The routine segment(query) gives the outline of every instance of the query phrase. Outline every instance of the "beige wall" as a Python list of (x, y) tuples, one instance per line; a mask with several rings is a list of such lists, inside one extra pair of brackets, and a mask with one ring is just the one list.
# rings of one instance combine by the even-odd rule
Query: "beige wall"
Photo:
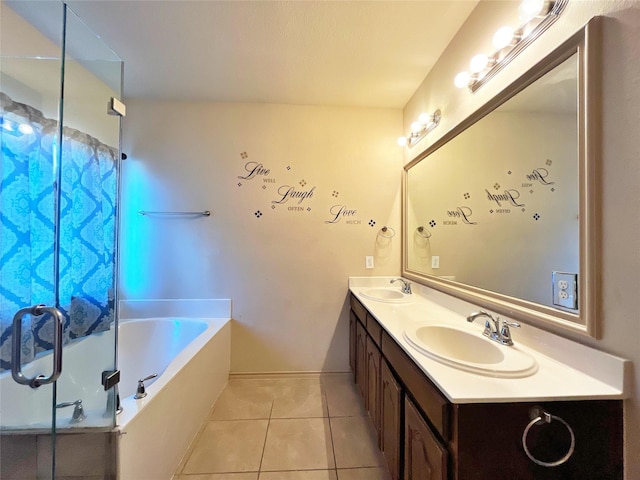
[(420, 112), (442, 108), (443, 120), (439, 127), (413, 149), (405, 149), (405, 161), (409, 161), (438, 137), (477, 109), (587, 22), (593, 15), (604, 15), (603, 42), (602, 134), (603, 138), (601, 184), (602, 228), (602, 273), (600, 281), (602, 340), (575, 339), (579, 341), (632, 360), (634, 364), (629, 382), (630, 398), (625, 403), (626, 478), (630, 480), (640, 478), (640, 396), (640, 334), (640, 312), (637, 299), (640, 288), (640, 149), (637, 136), (640, 123), (640, 61), (640, 1), (586, 1), (572, 0), (559, 20), (539, 39), (489, 83), (474, 94), (454, 88), (453, 79), (457, 72), (466, 69), (470, 58), (481, 51), (489, 52), (491, 35), (500, 27), (507, 10), (516, 7), (516, 2), (481, 2), (403, 111), (405, 131)]
[[(159, 102), (129, 100), (124, 125), (124, 150), (130, 157), (123, 164), (121, 267), (122, 299), (165, 298), (231, 298), (233, 307), (232, 372), (309, 371), (348, 371), (348, 335), (347, 280), (350, 275), (391, 275), (400, 272), (400, 193), (402, 154), (394, 139), (401, 134), (402, 114), (399, 109), (342, 108), (280, 105)], [(211, 218), (169, 218), (140, 216), (138, 210), (178, 211), (211, 209)], [(248, 162), (261, 163), (265, 174), (243, 180)], [(291, 185), (297, 193), (313, 193), (307, 198), (295, 197), (277, 204)], [(378, 233), (385, 224), (399, 232), (392, 240), (379, 237)], [(352, 212), (331, 224), (340, 205)], [(366, 255), (375, 256), (375, 269), (365, 270)]]

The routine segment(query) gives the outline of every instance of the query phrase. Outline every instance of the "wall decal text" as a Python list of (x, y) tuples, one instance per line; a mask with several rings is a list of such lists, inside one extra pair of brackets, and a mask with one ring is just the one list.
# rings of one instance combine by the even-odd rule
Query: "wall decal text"
[(297, 199), (299, 205), (305, 201), (313, 197), (315, 190), (315, 186), (314, 186), (307, 190), (297, 190), (292, 186), (287, 185), (283, 185), (279, 187), (277, 193), (281, 198), (277, 200), (273, 200), (271, 204), (282, 204), (286, 203), (290, 199)]
[[(447, 217), (455, 219), (459, 219), (462, 223), (470, 225), (475, 225), (478, 223), (471, 221), (471, 217), (473, 213), (471, 208), (467, 206), (459, 206), (452, 210), (447, 210)], [(453, 225), (457, 224), (457, 220), (450, 220), (448, 221), (444, 221), (443, 224), (448, 225)]]
[[(259, 176), (267, 176), (270, 174), (270, 170), (265, 167), (262, 163), (254, 162), (247, 162), (245, 165), (245, 169), (248, 173), (244, 176), (238, 176), (239, 179), (250, 180)], [(275, 179), (272, 180), (275, 182)]]
[(520, 196), (520, 192), (515, 189), (504, 190), (504, 194), (492, 194), (488, 189), (484, 189), (487, 194), (487, 199), (492, 202), (494, 202), (500, 207), (502, 207), (502, 202), (507, 202), (511, 205), (521, 207), (525, 205), (516, 201)]
[(555, 183), (555, 182), (547, 180), (549, 173), (547, 169), (543, 168), (538, 168), (533, 170), (531, 174), (526, 175), (528, 181), (536, 181), (544, 185), (550, 185)]
[(361, 221), (353, 218), (357, 215), (357, 210), (353, 209), (349, 209), (346, 205), (334, 205), (328, 210), (331, 216), (331, 220), (325, 220), (324, 224), (334, 224), (339, 222), (344, 219), (346, 224), (361, 224)]

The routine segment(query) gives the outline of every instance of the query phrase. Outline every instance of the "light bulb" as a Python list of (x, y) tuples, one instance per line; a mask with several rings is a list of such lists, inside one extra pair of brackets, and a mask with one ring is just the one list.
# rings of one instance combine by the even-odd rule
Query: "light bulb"
[(421, 122), (417, 121), (415, 121), (410, 125), (411, 132), (416, 133), (420, 132), (424, 127), (424, 126)]
[(534, 18), (540, 15), (543, 9), (546, 0), (523, 0), (518, 9), (518, 16), (522, 22), (528, 22)]
[(432, 124), (432, 115), (428, 113), (424, 113), (424, 112), (419, 115), (418, 121), (422, 123), (423, 125), (428, 126), (431, 122)]
[(398, 146), (403, 147), (407, 145), (408, 144), (408, 140), (406, 137), (402, 136), (398, 138), (397, 141)]
[(470, 81), (471, 77), (469, 73), (465, 71), (458, 73), (454, 79), (454, 83), (457, 88), (464, 88), (468, 86)]
[(21, 133), (26, 134), (32, 134), (33, 132), (33, 127), (27, 124), (20, 124), (18, 127), (18, 129)]
[(485, 54), (478, 54), (471, 59), (470, 64), (470, 69), (472, 73), (479, 73), (483, 71), (487, 66), (489, 62), (489, 57)]
[(497, 30), (493, 37), (493, 44), (495, 48), (499, 50), (509, 45), (513, 41), (514, 35), (514, 30), (509, 26), (504, 26)]

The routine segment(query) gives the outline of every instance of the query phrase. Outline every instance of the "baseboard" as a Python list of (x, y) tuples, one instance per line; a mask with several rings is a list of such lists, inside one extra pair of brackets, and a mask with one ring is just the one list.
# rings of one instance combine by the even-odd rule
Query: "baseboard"
[(317, 379), (338, 379), (352, 377), (353, 373), (350, 371), (326, 372), (318, 371), (314, 372), (302, 371), (293, 371), (287, 372), (280, 371), (276, 372), (229, 372), (229, 380), (236, 379)]

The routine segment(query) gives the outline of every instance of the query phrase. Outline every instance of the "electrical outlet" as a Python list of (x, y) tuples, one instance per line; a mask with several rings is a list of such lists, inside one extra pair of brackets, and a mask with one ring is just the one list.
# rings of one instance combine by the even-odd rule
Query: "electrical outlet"
[(439, 256), (432, 256), (432, 260), (431, 265), (432, 269), (438, 269), (439, 267)]
[(374, 257), (372, 256), (366, 256), (365, 259), (365, 268), (368, 269), (373, 269), (374, 267)]
[(578, 275), (574, 273), (559, 272), (555, 271), (552, 274), (552, 286), (553, 304), (559, 306), (569, 309), (576, 310), (578, 309)]

